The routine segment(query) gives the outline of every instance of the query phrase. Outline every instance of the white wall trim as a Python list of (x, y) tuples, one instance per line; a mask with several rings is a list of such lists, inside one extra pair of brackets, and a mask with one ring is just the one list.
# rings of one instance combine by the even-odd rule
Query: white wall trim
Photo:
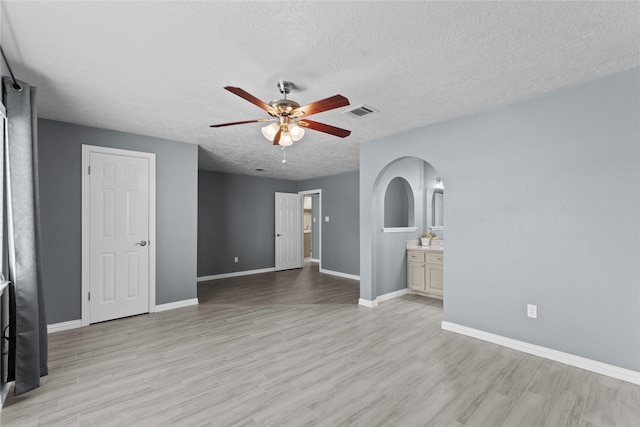
[(408, 293), (408, 288), (403, 288), (405, 289), (402, 289), (385, 294), (379, 296), (375, 299), (379, 302), (381, 302), (395, 298), (405, 295)]
[(155, 306), (155, 313), (174, 309), (197, 305), (199, 304), (198, 298), (192, 298), (194, 299), (183, 300), (169, 303), (161, 304)]
[(319, 272), (322, 273), (336, 276), (354, 280), (360, 280), (360, 276), (358, 275), (354, 275), (325, 269), (319, 268)]
[[(266, 269), (261, 269), (242, 271), (215, 275), (203, 276), (197, 278), (197, 282), (203, 282), (207, 281), (241, 276), (257, 274), (276, 271), (275, 268), (264, 268)], [(360, 281), (360, 276), (329, 270), (319, 268), (319, 272), (325, 274), (333, 275), (349, 279), (356, 280)], [(312, 259), (311, 261), (317, 261)]]
[(377, 307), (378, 303), (378, 301), (376, 300), (367, 300), (360, 298), (358, 304), (366, 307), (371, 308)]
[(417, 231), (418, 227), (383, 227), (382, 230), (383, 233), (402, 233), (413, 232)]
[(79, 328), (83, 326), (81, 318), (76, 320), (66, 321), (47, 325), (47, 331), (49, 334), (52, 333), (69, 330)]
[(359, 305), (362, 305), (366, 307), (372, 308), (377, 307), (379, 302), (381, 302), (402, 296), (403, 295), (408, 294), (408, 288), (405, 288), (378, 296), (375, 300), (371, 301), (372, 300), (359, 299)]
[(266, 268), (262, 269), (250, 270), (235, 272), (227, 273), (215, 275), (203, 276), (197, 278), (197, 282), (203, 282), (213, 280), (242, 276), (249, 275), (264, 273), (269, 272), (274, 272), (276, 268)]
[[(81, 319), (74, 320), (68, 321), (52, 324), (47, 325), (47, 330), (48, 334), (63, 331), (79, 328), (84, 326)], [(179, 301), (170, 303), (155, 305), (155, 312), (165, 311), (189, 306), (198, 305), (199, 302), (197, 298)]]
[(600, 362), (548, 348), (524, 342), (468, 327), (445, 321), (442, 321), (442, 329), (472, 337), (537, 356), (545, 358), (607, 376), (640, 385), (640, 372), (635, 371)]

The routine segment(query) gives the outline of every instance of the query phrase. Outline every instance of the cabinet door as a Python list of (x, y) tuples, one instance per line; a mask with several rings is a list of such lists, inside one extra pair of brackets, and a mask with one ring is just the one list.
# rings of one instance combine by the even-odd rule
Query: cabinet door
[(443, 265), (438, 263), (427, 263), (426, 266), (427, 281), (426, 279), (427, 286), (426, 291), (433, 294), (443, 296)]
[(408, 262), (408, 283), (410, 289), (424, 292), (426, 289), (426, 285), (425, 264), (422, 262)]

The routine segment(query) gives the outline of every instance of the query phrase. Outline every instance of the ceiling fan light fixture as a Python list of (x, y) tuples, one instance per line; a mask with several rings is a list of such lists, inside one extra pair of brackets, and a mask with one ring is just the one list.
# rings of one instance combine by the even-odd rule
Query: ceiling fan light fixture
[(262, 128), (262, 133), (265, 138), (270, 141), (273, 142), (275, 136), (279, 129), (279, 127), (276, 123), (272, 123)]
[(293, 141), (296, 142), (300, 140), (304, 135), (305, 134), (305, 130), (301, 127), (295, 123), (293, 123), (288, 126), (289, 132)]
[(288, 131), (283, 131), (280, 138), (279, 145), (284, 146), (282, 147), (290, 146), (293, 144), (293, 140), (290, 132)]

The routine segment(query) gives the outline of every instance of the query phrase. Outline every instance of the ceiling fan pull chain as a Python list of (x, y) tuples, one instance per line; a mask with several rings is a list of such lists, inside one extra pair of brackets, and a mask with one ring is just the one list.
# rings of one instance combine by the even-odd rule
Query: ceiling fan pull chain
[(282, 147), (281, 149), (283, 152), (283, 158), (282, 162), (283, 164), (286, 163), (286, 147)]

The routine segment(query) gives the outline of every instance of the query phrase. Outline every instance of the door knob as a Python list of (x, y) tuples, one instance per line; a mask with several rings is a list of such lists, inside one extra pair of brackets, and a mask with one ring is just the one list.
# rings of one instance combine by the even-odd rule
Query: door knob
[(146, 246), (147, 244), (147, 242), (143, 240), (143, 241), (135, 243), (135, 245)]
[(277, 237), (283, 236), (282, 235), (278, 233), (276, 236)]

